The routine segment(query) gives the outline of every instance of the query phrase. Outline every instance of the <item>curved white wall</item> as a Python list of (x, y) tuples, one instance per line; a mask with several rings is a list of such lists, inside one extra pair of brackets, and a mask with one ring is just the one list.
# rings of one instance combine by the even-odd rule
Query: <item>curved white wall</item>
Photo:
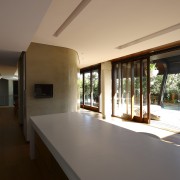
[[(31, 43), (27, 51), (26, 56), (26, 98), (27, 118), (24, 124), (25, 126), (25, 135), (29, 140), (29, 128), (28, 121), (30, 116), (56, 113), (77, 111), (77, 78), (78, 66), (77, 68), (78, 57), (77, 52), (71, 49), (53, 46), (35, 43)], [(40, 99), (34, 98), (34, 84), (53, 84), (54, 90), (53, 94), (53, 98), (44, 98)]]

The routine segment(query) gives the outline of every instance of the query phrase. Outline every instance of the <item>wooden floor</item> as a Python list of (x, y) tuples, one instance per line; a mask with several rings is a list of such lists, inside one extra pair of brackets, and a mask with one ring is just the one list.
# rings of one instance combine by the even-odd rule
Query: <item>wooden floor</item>
[(48, 179), (41, 168), (35, 160), (34, 161), (30, 160), (29, 155), (29, 145), (25, 140), (22, 132), (22, 128), (19, 126), (17, 118), (14, 114), (13, 108), (5, 107), (0, 107), (0, 180), (44, 180)]

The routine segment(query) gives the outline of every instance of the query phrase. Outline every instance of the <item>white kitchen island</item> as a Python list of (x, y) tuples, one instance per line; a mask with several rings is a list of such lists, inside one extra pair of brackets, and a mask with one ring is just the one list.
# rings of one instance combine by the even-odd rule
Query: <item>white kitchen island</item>
[(31, 158), (35, 158), (34, 139), (34, 131), (38, 134), (63, 170), (69, 179), (76, 180), (74, 179), (91, 180), (180, 180), (180, 147), (175, 146), (161, 141), (157, 139), (116, 126), (96, 119), (88, 115), (75, 112), (73, 113), (63, 113), (50, 115), (36, 116), (32, 117), (30, 122), (32, 126), (31, 139)]

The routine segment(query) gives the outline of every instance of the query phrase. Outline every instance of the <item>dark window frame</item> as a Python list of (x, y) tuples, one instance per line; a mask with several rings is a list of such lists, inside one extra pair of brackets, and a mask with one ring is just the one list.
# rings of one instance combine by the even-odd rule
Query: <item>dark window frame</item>
[[(101, 86), (101, 66), (99, 63), (98, 65), (92, 66), (86, 68), (80, 69), (80, 74), (82, 74), (83, 80), (83, 85), (82, 83), (83, 91), (83, 95), (82, 93), (83, 100), (82, 102), (84, 103), (80, 104), (80, 107), (85, 109), (98, 112), (100, 111), (99, 106), (100, 108), (100, 102)], [(94, 70), (98, 70), (98, 81), (99, 79), (98, 88), (99, 103), (98, 107), (94, 106), (93, 107), (92, 96), (92, 74)], [(90, 106), (85, 104), (84, 97), (85, 89), (84, 91), (84, 86), (85, 78), (84, 74), (88, 72), (90, 72), (90, 93), (91, 97), (90, 102)]]

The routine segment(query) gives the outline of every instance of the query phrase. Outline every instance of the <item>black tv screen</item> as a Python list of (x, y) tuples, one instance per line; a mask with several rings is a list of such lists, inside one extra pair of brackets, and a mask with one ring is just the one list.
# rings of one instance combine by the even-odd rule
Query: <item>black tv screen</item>
[(34, 87), (34, 94), (36, 98), (49, 98), (53, 97), (53, 84), (35, 84)]

